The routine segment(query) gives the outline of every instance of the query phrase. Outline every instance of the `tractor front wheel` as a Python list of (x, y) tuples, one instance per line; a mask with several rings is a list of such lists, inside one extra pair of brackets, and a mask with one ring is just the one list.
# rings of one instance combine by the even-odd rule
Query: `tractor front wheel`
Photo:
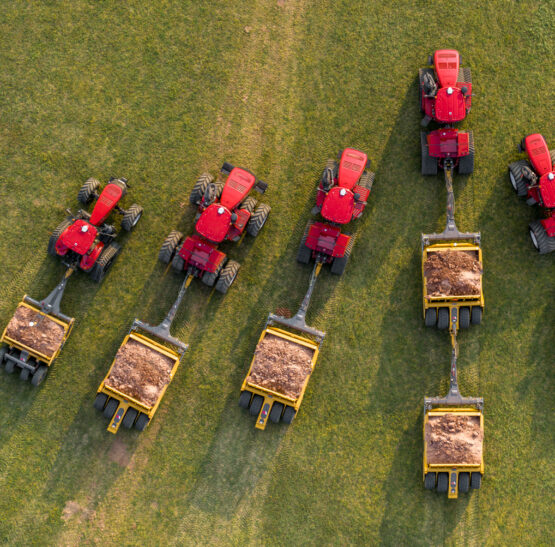
[(213, 182), (214, 180), (213, 176), (208, 173), (203, 173), (197, 180), (192, 190), (190, 195), (189, 200), (192, 205), (200, 205), (201, 200), (209, 183)]
[(271, 209), (269, 205), (264, 203), (260, 203), (256, 208), (250, 218), (247, 224), (247, 233), (255, 238), (257, 236), (262, 228), (265, 224), (270, 213)]
[(535, 248), (537, 249), (540, 254), (546, 254), (551, 252), (555, 250), (555, 236), (550, 237), (547, 233), (544, 227), (540, 221), (536, 220), (529, 224), (529, 233)]
[(215, 289), (222, 294), (226, 294), (229, 288), (234, 281), (237, 275), (240, 268), (240, 264), (232, 260), (229, 260), (221, 272), (219, 278), (215, 285)]
[(254, 197), (248, 196), (247, 197), (242, 203), (241, 202), (240, 208), (247, 211), (252, 214), (256, 207), (258, 203), (256, 199)]
[(56, 248), (55, 247), (56, 243), (63, 232), (71, 225), (71, 221), (67, 220), (58, 225), (57, 227), (52, 233), (49, 239), (47, 253), (53, 256), (57, 256)]
[(114, 260), (121, 251), (120, 245), (112, 241), (102, 252), (99, 258), (91, 270), (90, 274), (93, 281), (100, 283), (103, 279), (113, 264)]
[(528, 161), (524, 160), (520, 160), (510, 164), (508, 169), (509, 171), (509, 177), (512, 187), (519, 197), (526, 197), (528, 190), (528, 185), (527, 181), (524, 176), (523, 167), (529, 167)]
[(160, 249), (158, 257), (161, 262), (165, 264), (169, 264), (171, 262), (177, 247), (183, 238), (183, 233), (174, 230), (167, 236), (162, 245)]
[(132, 204), (125, 212), (121, 224), (122, 228), (128, 232), (132, 230), (138, 223), (143, 213), (143, 208), (136, 204)]
[(92, 201), (96, 194), (96, 192), (100, 185), (100, 183), (97, 179), (93, 178), (89, 178), (83, 184), (78, 193), (78, 201), (84, 205), (88, 204)]

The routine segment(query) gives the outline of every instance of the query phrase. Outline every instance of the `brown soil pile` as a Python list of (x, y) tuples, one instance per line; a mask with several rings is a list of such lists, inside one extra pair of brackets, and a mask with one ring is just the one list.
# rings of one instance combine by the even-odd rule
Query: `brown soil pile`
[(447, 251), (429, 252), (424, 267), (424, 271), (428, 296), (450, 296), (479, 295), (481, 291), (481, 284), (482, 268), (475, 251)]
[(168, 357), (134, 340), (130, 339), (116, 354), (114, 366), (105, 384), (135, 399), (148, 406), (153, 406), (157, 401), (163, 388), (170, 382), (170, 376), (174, 361)]
[(60, 325), (48, 317), (36, 312), (25, 306), (19, 306), (16, 311), (13, 317), (8, 324), (6, 334), (11, 338), (27, 346), (40, 353), (50, 357), (59, 349), (63, 342), (64, 334), (64, 328)]
[(306, 379), (312, 370), (311, 362), (314, 351), (309, 348), (273, 335), (267, 335), (256, 347), (253, 367), (247, 381), (258, 386), (274, 391), (295, 399), (299, 397)]
[(480, 429), (479, 416), (464, 416), (452, 414), (447, 414), (442, 416), (431, 416), (428, 420), (425, 431), (425, 438), (428, 464), (480, 464), (482, 456), (483, 433)]

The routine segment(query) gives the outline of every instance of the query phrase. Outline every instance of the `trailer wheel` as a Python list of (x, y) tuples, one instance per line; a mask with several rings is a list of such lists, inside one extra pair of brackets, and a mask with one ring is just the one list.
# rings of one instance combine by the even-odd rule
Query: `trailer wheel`
[(105, 405), (108, 398), (107, 394), (103, 393), (98, 393), (95, 398), (93, 405), (96, 410), (101, 411), (103, 410)]
[(288, 425), (292, 423), (293, 419), (295, 418), (296, 412), (294, 408), (290, 406), (287, 405), (283, 411), (282, 422)]
[(466, 329), (470, 327), (471, 321), (470, 308), (468, 307), (461, 307), (459, 310), (459, 325), (461, 329)]
[(11, 374), (14, 372), (16, 364), (15, 363), (15, 362), (9, 359), (6, 361), (5, 369), (6, 373)]
[(422, 175), (426, 176), (429, 175), (437, 175), (438, 169), (438, 162), (436, 158), (431, 157), (429, 153), (429, 149), (427, 141), (427, 136), (425, 132), (421, 132), (421, 154), (422, 160), (421, 169)]
[(0, 366), (3, 362), (5, 357), (5, 355), (7, 352), (7, 346), (3, 345), (1, 346), (0, 347)]
[(192, 190), (190, 195), (189, 200), (192, 205), (199, 205), (205, 192), (207, 185), (215, 180), (212, 175), (208, 173), (203, 173), (197, 180)]
[(40, 365), (37, 370), (36, 370), (32, 376), (31, 381), (32, 385), (36, 387), (40, 385), (43, 382), (47, 375), (48, 371), (48, 367), (45, 365)]
[(247, 211), (252, 214), (258, 203), (256, 199), (255, 198), (251, 196), (247, 196), (243, 202), (241, 203), (240, 208)]
[(83, 184), (78, 193), (77, 200), (84, 205), (89, 204), (92, 200), (96, 192), (100, 185), (100, 183), (97, 179), (93, 178), (88, 178)]
[(425, 326), (428, 327), (433, 327), (436, 325), (437, 319), (437, 309), (435, 308), (428, 308), (425, 312)]
[(470, 474), (467, 472), (460, 472), (458, 478), (458, 489), (460, 493), (467, 493), (469, 492), (470, 482)]
[(99, 258), (91, 270), (91, 279), (96, 282), (100, 283), (103, 279), (113, 264), (114, 260), (121, 251), (121, 247), (115, 242), (111, 242), (102, 252)]
[(138, 414), (137, 410), (133, 408), (128, 408), (122, 421), (122, 424), (125, 428), (130, 429), (132, 428), (136, 418)]
[(344, 253), (343, 257), (335, 257), (332, 262), (330, 270), (332, 274), (338, 275), (342, 275), (345, 269), (354, 245), (355, 237), (351, 236)]
[(535, 247), (539, 252), (541, 254), (546, 254), (551, 252), (555, 250), (555, 236), (550, 237), (547, 233), (540, 221), (536, 220), (529, 224), (529, 230), (530, 236)]
[(474, 167), (474, 158), (475, 154), (473, 132), (469, 130), (469, 151), (468, 155), (459, 158), (458, 173), (462, 175), (468, 175), (473, 173)]
[(247, 390), (245, 390), (241, 392), (239, 399), (239, 407), (245, 409), (249, 408), (252, 393)]
[(135, 429), (141, 432), (148, 426), (150, 420), (147, 415), (143, 413), (139, 413), (135, 423)]
[(448, 490), (449, 480), (448, 473), (444, 472), (441, 472), (437, 474), (437, 492), (440, 493), (446, 493)]
[(476, 306), (472, 308), (471, 313), (471, 324), (474, 325), (478, 325), (481, 323), (483, 310), (481, 306)]
[(438, 309), (438, 318), (437, 327), (442, 330), (448, 328), (449, 324), (449, 312), (448, 308), (444, 307), (442, 307)]
[(168, 265), (171, 261), (176, 250), (176, 249), (183, 238), (183, 234), (179, 231), (173, 230), (165, 239), (160, 249), (158, 257), (161, 262)]
[(110, 398), (107, 403), (106, 407), (105, 407), (103, 412), (103, 416), (108, 419), (111, 420), (115, 413), (119, 405), (119, 403), (116, 399), (112, 398)]
[(48, 254), (53, 256), (57, 256), (56, 248), (55, 247), (56, 243), (63, 232), (71, 225), (71, 221), (66, 220), (59, 225), (57, 227), (52, 233), (49, 239), (47, 250)]
[(313, 221), (308, 221), (303, 234), (297, 255), (297, 260), (299, 263), (308, 264), (312, 255), (312, 249), (306, 246), (306, 242), (310, 229), (313, 224)]
[(482, 478), (482, 474), (479, 472), (472, 472), (471, 474), (471, 478), (470, 487), (473, 489), (480, 489), (481, 485)]
[(430, 472), (425, 474), (424, 485), (425, 489), (429, 490), (433, 490), (435, 488), (436, 484), (436, 473), (434, 472)]
[(273, 404), (269, 417), (272, 422), (277, 424), (280, 421), (282, 413), (284, 406), (284, 404), (278, 402)]
[(132, 230), (138, 223), (143, 213), (143, 209), (140, 205), (136, 204), (132, 204), (125, 212), (121, 224), (122, 228), (128, 232)]
[(22, 381), (26, 381), (28, 380), (30, 376), (30, 372), (29, 369), (25, 368), (22, 368), (20, 372), (20, 378)]
[(237, 275), (240, 268), (240, 264), (230, 259), (222, 270), (218, 280), (215, 285), (215, 289), (222, 294), (226, 294), (229, 288), (234, 281)]
[(265, 224), (272, 208), (269, 205), (264, 203), (260, 203), (254, 211), (249, 220), (246, 229), (248, 234), (254, 237), (256, 237)]
[(264, 400), (264, 398), (260, 395), (256, 394), (252, 399), (252, 401), (249, 410), (250, 415), (255, 416), (259, 414), (263, 404)]
[(525, 197), (528, 192), (528, 185), (523, 173), (523, 167), (529, 167), (529, 164), (527, 160), (520, 160), (510, 164), (508, 169), (509, 171), (509, 177), (512, 187), (519, 197)]

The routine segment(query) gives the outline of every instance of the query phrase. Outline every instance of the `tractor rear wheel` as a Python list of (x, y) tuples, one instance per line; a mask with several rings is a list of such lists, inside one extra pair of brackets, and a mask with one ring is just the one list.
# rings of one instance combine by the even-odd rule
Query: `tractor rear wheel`
[(161, 262), (168, 265), (171, 261), (177, 247), (183, 238), (183, 233), (174, 230), (167, 236), (162, 245), (160, 249), (158, 257)]
[(471, 317), (470, 308), (468, 307), (463, 307), (459, 308), (459, 325), (461, 329), (466, 329), (470, 327), (471, 321)]
[(437, 309), (435, 308), (428, 308), (425, 312), (425, 326), (428, 327), (433, 327), (436, 325), (437, 321)]
[(224, 258), (215, 272), (204, 272), (202, 276), (201, 280), (206, 286), (213, 287), (219, 275), (221, 270), (225, 264), (226, 260)]
[(473, 131), (469, 131), (469, 151), (468, 155), (459, 158), (458, 173), (462, 175), (468, 175), (473, 173), (474, 167), (474, 161), (475, 151), (474, 144)]
[(47, 253), (53, 256), (57, 256), (56, 248), (55, 247), (56, 243), (61, 235), (72, 223), (68, 219), (57, 226), (55, 230), (52, 233), (49, 239)]
[(341, 275), (343, 274), (350, 256), (354, 244), (355, 236), (351, 236), (346, 248), (343, 256), (334, 258), (332, 262), (330, 270), (333, 274), (337, 275)]
[(438, 163), (437, 159), (430, 156), (429, 153), (429, 149), (427, 141), (427, 136), (425, 132), (421, 132), (421, 154), (422, 160), (421, 169), (422, 175), (437, 175), (438, 169)]
[(130, 429), (132, 428), (136, 418), (138, 414), (137, 410), (133, 408), (128, 408), (122, 421), (122, 424), (125, 428)]
[(292, 423), (293, 419), (295, 418), (296, 412), (294, 408), (290, 406), (287, 405), (283, 411), (282, 422), (288, 425)]
[(476, 306), (472, 308), (471, 313), (471, 324), (474, 325), (478, 325), (481, 323), (483, 311), (482, 307), (478, 306)]
[(208, 173), (203, 173), (197, 180), (192, 190), (190, 195), (189, 200), (192, 205), (199, 205), (205, 192), (207, 185), (215, 180), (212, 175)]
[(472, 472), (471, 474), (471, 478), (470, 487), (473, 489), (479, 489), (481, 485), (482, 475), (480, 472)]
[(229, 288), (234, 281), (237, 275), (240, 268), (240, 264), (233, 260), (229, 260), (221, 272), (218, 280), (215, 285), (215, 289), (222, 294), (226, 294)]
[(256, 237), (266, 222), (272, 208), (267, 204), (261, 202), (256, 208), (248, 221), (246, 230), (249, 235)]
[(448, 487), (449, 483), (448, 473), (444, 472), (441, 472), (437, 474), (437, 492), (440, 493), (445, 493), (448, 491)]
[(526, 197), (528, 190), (528, 184), (527, 180), (524, 176), (523, 168), (530, 166), (527, 160), (520, 160), (510, 164), (508, 170), (509, 168), (509, 175), (510, 181), (515, 191), (519, 197)]
[(143, 208), (137, 204), (132, 204), (125, 212), (121, 224), (122, 228), (128, 232), (132, 230), (138, 223), (143, 213)]
[(139, 413), (139, 414), (135, 422), (135, 429), (141, 432), (148, 426), (150, 420), (147, 415), (143, 413)]
[(103, 393), (98, 393), (95, 398), (93, 405), (96, 410), (101, 411), (103, 410), (105, 405), (108, 398), (107, 394)]
[(448, 308), (444, 307), (442, 307), (438, 309), (438, 316), (437, 327), (442, 330), (447, 329), (449, 325), (449, 312)]
[(276, 402), (278, 403), (274, 403), (271, 409), (269, 417), (272, 422), (277, 424), (280, 421), (282, 413), (284, 407), (283, 403)]
[(251, 196), (247, 196), (243, 201), (240, 206), (240, 208), (247, 211), (252, 214), (258, 203), (256, 199), (255, 198)]
[(260, 395), (257, 394), (253, 397), (249, 410), (250, 415), (255, 416), (259, 414), (263, 404), (264, 398)]
[(241, 392), (239, 400), (239, 407), (240, 407), (244, 409), (248, 409), (250, 404), (252, 394), (249, 390), (245, 390)]
[(99, 258), (91, 270), (90, 274), (93, 281), (100, 283), (103, 279), (113, 264), (114, 260), (121, 251), (120, 245), (112, 241), (102, 252)]
[(173, 256), (172, 263), (172, 268), (177, 272), (183, 272), (183, 271), (185, 267), (185, 260), (177, 253)]
[(458, 476), (458, 489), (460, 493), (467, 493), (469, 492), (470, 482), (470, 474), (467, 472), (460, 472)]
[(40, 385), (43, 382), (47, 375), (48, 371), (48, 367), (45, 365), (40, 365), (37, 370), (33, 373), (31, 380), (31, 384), (36, 387)]
[(550, 237), (547, 233), (545, 229), (540, 221), (536, 220), (529, 224), (529, 233), (535, 248), (539, 251), (540, 254), (546, 254), (551, 252), (555, 250), (555, 236)]
[(84, 205), (89, 204), (93, 199), (95, 195), (96, 191), (99, 187), (100, 183), (97, 179), (93, 178), (88, 178), (83, 184), (78, 193), (78, 201)]
[(433, 490), (435, 488), (436, 484), (436, 473), (434, 472), (430, 472), (425, 474), (424, 485), (425, 489), (429, 490)]
[(116, 399), (112, 398), (110, 398), (107, 403), (106, 406), (103, 411), (103, 416), (108, 419), (111, 420), (115, 413), (119, 405), (119, 403)]
[(306, 226), (301, 241), (297, 255), (297, 260), (299, 263), (308, 264), (312, 255), (312, 249), (306, 246), (306, 241), (308, 237), (308, 234), (312, 225), (313, 225), (313, 221), (309, 221)]
[(361, 176), (358, 185), (369, 190), (371, 190), (372, 187), (375, 179), (375, 173), (368, 171), (365, 170)]

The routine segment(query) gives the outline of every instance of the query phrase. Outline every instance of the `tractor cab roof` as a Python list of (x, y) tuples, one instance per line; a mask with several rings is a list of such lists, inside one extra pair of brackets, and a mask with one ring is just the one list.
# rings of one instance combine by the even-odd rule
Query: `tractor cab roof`
[(60, 240), (63, 245), (69, 249), (81, 255), (87, 253), (95, 241), (97, 233), (96, 227), (84, 220), (79, 219), (74, 221), (60, 236)]
[(335, 187), (331, 188), (326, 196), (322, 206), (321, 213), (324, 218), (329, 221), (338, 224), (345, 224), (351, 221), (354, 210), (354, 195), (352, 191), (336, 185)]
[(443, 87), (438, 90), (435, 99), (435, 117), (438, 122), (443, 123), (453, 123), (464, 120), (466, 114), (466, 104), (465, 97), (461, 90), (457, 87), (455, 87), (456, 81), (453, 86)]
[(218, 243), (224, 240), (229, 230), (231, 223), (231, 212), (221, 203), (214, 203), (202, 212), (200, 217), (197, 222), (195, 228), (200, 235), (213, 242)]

